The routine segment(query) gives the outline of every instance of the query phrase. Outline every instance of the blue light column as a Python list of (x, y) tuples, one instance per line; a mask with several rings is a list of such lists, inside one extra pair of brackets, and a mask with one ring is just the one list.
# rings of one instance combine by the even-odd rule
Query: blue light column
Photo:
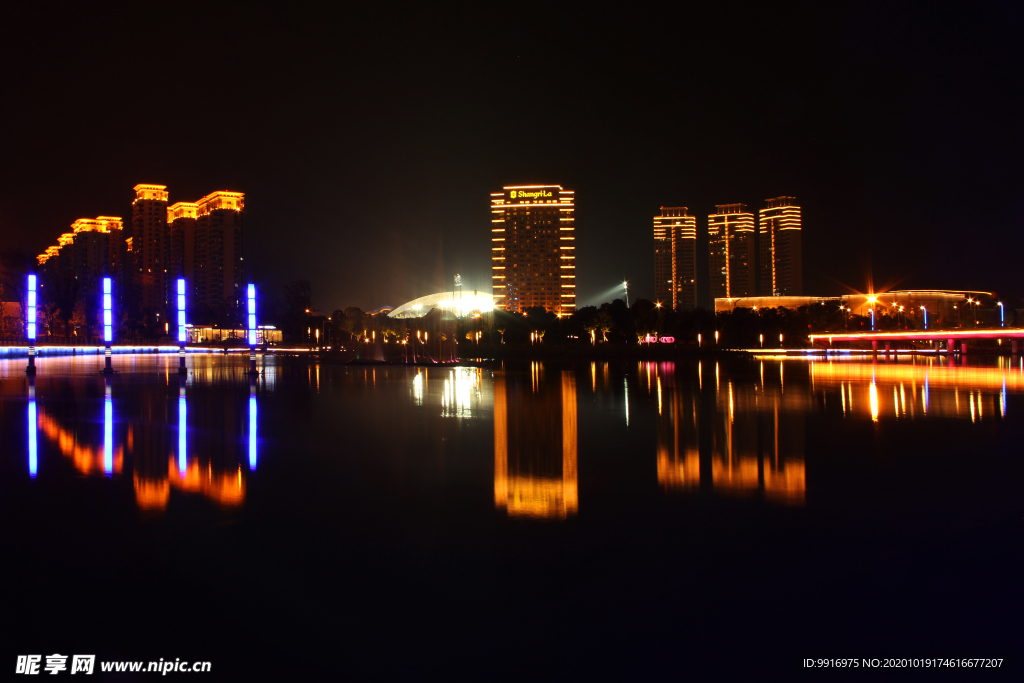
[(27, 278), (27, 319), (26, 334), (29, 344), (29, 348), (28, 365), (26, 369), (26, 374), (32, 376), (36, 374), (35, 359), (35, 342), (37, 334), (37, 276), (34, 274), (29, 274)]
[(187, 339), (185, 305), (185, 280), (182, 278), (177, 278), (177, 316), (179, 351), (179, 375), (186, 375), (187, 371), (185, 359), (185, 346)]
[(871, 332), (875, 331), (875, 311), (873, 307), (870, 309), (871, 325)]
[(927, 330), (928, 328), (928, 319), (927, 310), (925, 306), (921, 306), (922, 312), (923, 310), (924, 329)]
[(249, 284), (247, 290), (247, 319), (248, 323), (247, 338), (250, 349), (250, 367), (249, 374), (253, 376), (259, 375), (256, 366), (256, 353), (255, 351), (257, 340), (256, 301), (256, 290), (254, 284)]
[(1005, 327), (1005, 311), (1003, 302), (997, 302), (1000, 309), (1000, 319), (1001, 327)]
[[(109, 376), (105, 381), (104, 416), (104, 472), (107, 477), (112, 476), (113, 470), (113, 420), (112, 397), (112, 388)], [(107, 360), (109, 364), (109, 346)]]
[(36, 478), (38, 468), (37, 413), (34, 378), (30, 376), (28, 379), (29, 384), (28, 425), (28, 464), (29, 474), (31, 478)]
[(103, 371), (104, 374), (113, 374), (111, 362), (112, 324), (112, 283), (110, 277), (104, 277), (102, 281), (103, 328), (105, 347), (105, 367)]

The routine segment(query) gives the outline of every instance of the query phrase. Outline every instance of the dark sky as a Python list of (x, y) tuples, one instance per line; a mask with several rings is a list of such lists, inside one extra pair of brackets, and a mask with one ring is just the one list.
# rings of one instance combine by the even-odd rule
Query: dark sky
[(5, 247), (40, 253), (79, 216), (130, 215), (133, 184), (168, 184), (172, 203), (222, 189), (246, 192), (246, 260), (256, 281), (275, 290), (288, 279), (309, 278), (319, 308), (391, 306), (449, 286), (458, 271), (468, 286), (490, 287), (489, 193), (507, 184), (554, 183), (576, 190), (579, 305), (607, 300), (615, 283), (629, 277), (632, 296), (653, 296), (652, 217), (661, 205), (689, 205), (703, 230), (715, 203), (745, 202), (756, 210), (768, 196), (795, 195), (803, 207), (805, 288), (809, 294), (865, 290), (869, 272), (878, 286), (968, 288), (1022, 294), (1018, 266), (1024, 245), (1024, 106), (1021, 3), (714, 3), (715, 9), (656, 11), (637, 3), (579, 5), (500, 3), (436, 4), (272, 3), (29, 3), (1, 10), (0, 71), (0, 239)]

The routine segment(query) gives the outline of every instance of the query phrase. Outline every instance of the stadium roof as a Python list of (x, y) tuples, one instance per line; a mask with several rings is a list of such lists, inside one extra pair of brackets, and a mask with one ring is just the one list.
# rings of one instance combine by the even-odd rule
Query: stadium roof
[(478, 312), (483, 313), (493, 309), (496, 300), (502, 297), (476, 290), (441, 292), (418, 298), (396, 308), (389, 313), (390, 317), (399, 319), (423, 317), (432, 310), (437, 309), (460, 316)]

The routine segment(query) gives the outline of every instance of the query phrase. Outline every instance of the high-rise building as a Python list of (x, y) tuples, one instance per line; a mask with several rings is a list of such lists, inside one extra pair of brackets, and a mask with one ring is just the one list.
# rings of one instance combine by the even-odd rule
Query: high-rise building
[(753, 214), (745, 211), (746, 204), (716, 205), (716, 213), (708, 216), (711, 298), (754, 296), (757, 282), (755, 254), (755, 220)]
[(114, 276), (120, 274), (120, 249), (123, 231), (123, 222), (120, 217), (100, 216), (94, 219), (79, 218), (72, 225), (74, 239), (73, 262), (74, 277), (81, 285), (85, 283), (94, 284), (106, 276)]
[(562, 315), (575, 311), (574, 190), (564, 190), (560, 185), (531, 185), (527, 186), (505, 186), (501, 192), (491, 194), (492, 214), (492, 282), (494, 294), (505, 298), (497, 303), (507, 310), (521, 312), (532, 307), (543, 306), (547, 311)]
[(697, 296), (696, 291), (696, 224), (694, 216), (689, 215), (687, 207), (662, 207), (660, 216), (654, 217), (656, 300), (663, 303), (671, 302), (671, 307), (689, 310), (695, 308)]
[(766, 207), (759, 210), (759, 272), (760, 296), (787, 296), (802, 295), (802, 235), (801, 210), (794, 198), (785, 196), (766, 200)]
[[(205, 196), (196, 203), (196, 212), (194, 238), (194, 302), (196, 306), (207, 309), (215, 316), (231, 316), (239, 313), (243, 284), (242, 211), (244, 204), (244, 194), (239, 192), (218, 191)], [(187, 255), (187, 231), (185, 235), (184, 250)], [(183, 267), (187, 268), (187, 256), (183, 258)]]
[(672, 233), (671, 224), (664, 220), (665, 207), (662, 207), (662, 216), (654, 216), (654, 226), (653, 231), (654, 245), (655, 302), (667, 302), (672, 301), (673, 286), (672, 269)]
[(195, 231), (198, 208), (197, 202), (177, 202), (167, 208), (167, 219), (169, 234), (169, 261), (168, 274), (173, 279), (184, 277), (190, 283), (194, 283), (195, 261)]
[(133, 303), (144, 309), (151, 309), (164, 316), (168, 297), (167, 283), (168, 249), (167, 212), (168, 193), (165, 185), (138, 184), (134, 187), (136, 198), (133, 203), (133, 213), (130, 231), (125, 238), (130, 239), (130, 247), (126, 257), (124, 285), (126, 292), (136, 295)]

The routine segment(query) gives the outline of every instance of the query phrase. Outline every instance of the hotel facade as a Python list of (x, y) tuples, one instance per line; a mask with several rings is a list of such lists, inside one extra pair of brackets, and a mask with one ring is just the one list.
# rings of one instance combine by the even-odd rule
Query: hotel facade
[(558, 185), (504, 186), (501, 192), (491, 193), (492, 251), (492, 285), (494, 295), (501, 297), (496, 304), (511, 312), (523, 312), (532, 307), (543, 306), (547, 311), (562, 315), (572, 314), (576, 307), (575, 282), (575, 208), (574, 191), (564, 189)]

